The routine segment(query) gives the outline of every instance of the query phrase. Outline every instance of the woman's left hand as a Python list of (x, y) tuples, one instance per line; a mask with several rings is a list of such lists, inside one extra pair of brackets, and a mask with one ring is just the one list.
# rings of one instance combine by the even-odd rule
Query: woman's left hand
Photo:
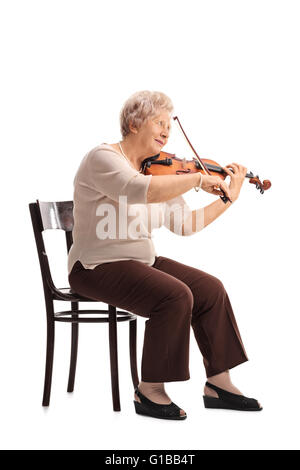
[(230, 185), (229, 185), (232, 202), (234, 202), (239, 196), (239, 194), (247, 173), (247, 168), (239, 164), (235, 163), (231, 163), (231, 164), (225, 166), (223, 169), (230, 177), (231, 178)]

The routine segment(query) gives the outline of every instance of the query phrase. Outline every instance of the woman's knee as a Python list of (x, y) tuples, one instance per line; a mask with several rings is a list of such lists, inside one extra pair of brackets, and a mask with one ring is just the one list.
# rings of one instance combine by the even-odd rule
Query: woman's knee
[(206, 294), (208, 298), (215, 299), (219, 298), (219, 296), (223, 296), (225, 291), (224, 285), (223, 284), (221, 280), (214, 276), (210, 275), (207, 281), (205, 288)]
[(197, 288), (197, 285), (194, 291), (195, 297), (194, 306), (201, 308), (208, 308), (221, 300), (224, 296), (226, 292), (223, 284), (221, 280), (216, 277), (208, 274), (203, 283), (203, 278), (199, 284)]
[(221, 280), (216, 277), (211, 275), (210, 278), (210, 285), (211, 289), (215, 290), (216, 291), (224, 291), (225, 289), (223, 284)]
[(176, 294), (176, 299), (177, 307), (178, 305), (180, 311), (184, 313), (191, 314), (193, 308), (194, 302), (194, 297), (192, 292), (190, 288), (186, 285), (182, 283), (177, 289)]

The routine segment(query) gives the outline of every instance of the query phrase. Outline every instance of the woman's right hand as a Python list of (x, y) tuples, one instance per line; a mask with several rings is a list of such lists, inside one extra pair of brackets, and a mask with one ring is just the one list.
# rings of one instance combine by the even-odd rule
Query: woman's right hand
[(229, 186), (220, 177), (216, 176), (204, 175), (202, 173), (202, 180), (201, 189), (209, 193), (214, 194), (219, 196), (223, 196), (223, 194), (221, 190), (223, 190), (227, 198), (232, 202), (231, 193)]

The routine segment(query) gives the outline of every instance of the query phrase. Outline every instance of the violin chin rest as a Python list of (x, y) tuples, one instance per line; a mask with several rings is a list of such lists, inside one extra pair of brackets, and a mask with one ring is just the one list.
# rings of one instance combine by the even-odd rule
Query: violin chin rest
[(159, 154), (149, 157), (148, 156), (145, 160), (144, 159), (142, 163), (146, 163), (150, 161), (150, 162), (154, 161), (158, 159), (160, 155), (160, 153), (157, 153)]

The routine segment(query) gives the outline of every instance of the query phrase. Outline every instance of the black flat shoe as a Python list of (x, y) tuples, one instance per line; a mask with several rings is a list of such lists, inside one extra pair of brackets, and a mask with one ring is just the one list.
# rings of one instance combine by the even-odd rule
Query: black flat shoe
[(136, 413), (141, 415), (164, 419), (175, 420), (181, 420), (186, 419), (187, 415), (180, 415), (180, 408), (176, 404), (172, 402), (169, 404), (158, 404), (153, 402), (147, 398), (140, 392), (138, 388), (135, 388), (135, 394), (141, 399), (141, 403), (134, 400), (134, 404)]
[(219, 398), (217, 398), (205, 395), (203, 396), (204, 404), (205, 408), (226, 409), (236, 410), (243, 411), (259, 411), (264, 408), (260, 407), (258, 401), (255, 399), (246, 397), (242, 395), (235, 394), (222, 389), (206, 381), (206, 386), (214, 390), (218, 393)]

